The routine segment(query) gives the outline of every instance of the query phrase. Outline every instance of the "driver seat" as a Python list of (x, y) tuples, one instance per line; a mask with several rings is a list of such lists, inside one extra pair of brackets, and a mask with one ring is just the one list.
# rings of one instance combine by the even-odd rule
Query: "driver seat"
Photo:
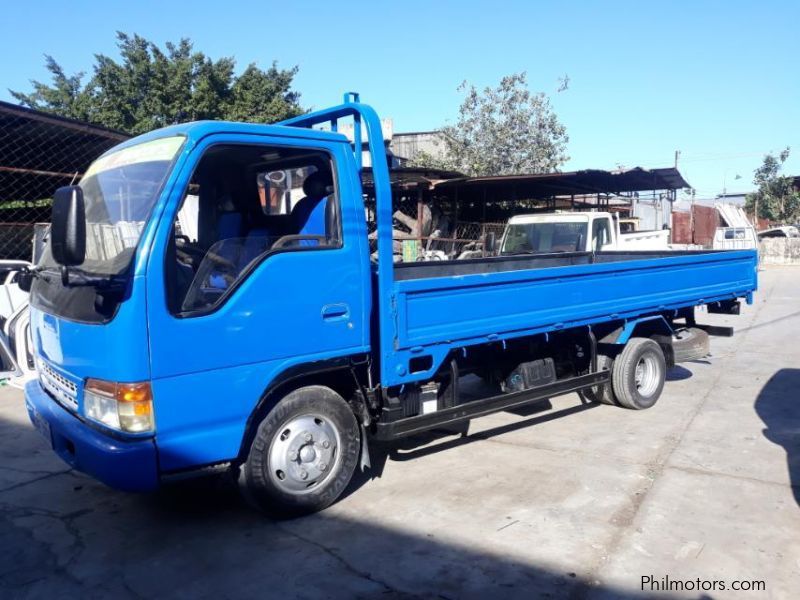
[[(291, 218), (294, 229), (298, 235), (308, 235), (325, 236), (327, 240), (334, 230), (333, 224), (334, 208), (334, 203), (327, 201), (334, 191), (332, 175), (329, 171), (316, 171), (307, 177), (303, 184), (303, 190), (306, 195), (293, 208), (291, 212)], [(315, 244), (309, 240), (304, 240), (299, 243), (305, 246)]]

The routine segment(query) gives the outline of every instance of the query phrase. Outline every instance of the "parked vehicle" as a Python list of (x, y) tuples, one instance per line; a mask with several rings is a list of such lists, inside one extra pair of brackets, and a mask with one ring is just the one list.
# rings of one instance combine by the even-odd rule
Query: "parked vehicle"
[(17, 260), (0, 260), (0, 381), (6, 381), (17, 387), (22, 387), (26, 381), (32, 378), (32, 368), (29, 368), (30, 348), (27, 316), (28, 292), (19, 287), (19, 279), (21, 271), (31, 266), (30, 262)]
[(29, 293), (19, 287), (20, 273), (34, 264), (39, 260), (43, 246), (43, 241), (50, 224), (34, 224), (34, 235), (32, 239), (32, 262), (20, 260), (0, 260), (0, 320), (3, 342), (0, 346), (0, 360), (5, 366), (0, 369), (0, 379), (6, 380), (9, 385), (22, 389), (26, 383), (36, 377), (29, 323)]
[(716, 228), (712, 245), (713, 249), (725, 250), (738, 249), (758, 249), (758, 241), (755, 229), (741, 207), (722, 203), (716, 203), (715, 208), (723, 224), (724, 225)]
[[(650, 408), (659, 399), (670, 364), (706, 355), (708, 334), (732, 334), (730, 329), (703, 327), (695, 322), (694, 307), (706, 305), (711, 312), (737, 313), (742, 297), (750, 304), (757, 286), (756, 252), (606, 251), (607, 242), (590, 247), (574, 237), (543, 254), (522, 248), (490, 258), (393, 263), (392, 197), (380, 122), (374, 110), (349, 94), (342, 105), (272, 125), (201, 122), (168, 127), (127, 141), (98, 158), (78, 184), (55, 191), (51, 235), (41, 262), (23, 278), (31, 288), (31, 327), (39, 378), (26, 386), (25, 397), (30, 419), (65, 462), (116, 488), (146, 492), (170, 480), (222, 471), (236, 473), (254, 498), (271, 510), (298, 513), (320, 510), (340, 497), (358, 466), (369, 466), (369, 441), (395, 439), (576, 391), (596, 400), (633, 409)], [(360, 176), (362, 123), (367, 133), (376, 198), (378, 260), (371, 261)], [(477, 373), (491, 383), (484, 398), (460, 393), (464, 374)], [(355, 143), (335, 131), (340, 120), (354, 119)], [(587, 218), (575, 226), (593, 231)]]
[(19, 272), (22, 268), (32, 266), (27, 261), (13, 260), (0, 260), (0, 323), (5, 323), (22, 305), (27, 304), (28, 298), (28, 293), (20, 289), (17, 281)]
[(573, 252), (577, 251), (588, 252), (623, 250), (669, 250), (669, 230), (637, 231), (634, 220), (626, 220), (625, 225), (628, 233), (621, 233), (621, 221), (607, 212), (558, 212), (556, 213), (520, 215), (511, 217), (504, 232), (499, 253), (506, 255), (525, 253)]
[(758, 232), (758, 236), (759, 240), (770, 238), (800, 238), (800, 230), (794, 226), (779, 226)]

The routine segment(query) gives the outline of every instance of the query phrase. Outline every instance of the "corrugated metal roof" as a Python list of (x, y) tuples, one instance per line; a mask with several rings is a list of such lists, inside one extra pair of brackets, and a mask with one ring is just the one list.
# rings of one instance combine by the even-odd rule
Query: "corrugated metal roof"
[(460, 199), (480, 200), (487, 194), (491, 194), (493, 200), (504, 199), (536, 199), (587, 194), (620, 194), (644, 191), (665, 190), (674, 190), (690, 187), (676, 168), (648, 169), (637, 167), (631, 169), (615, 171), (588, 170), (560, 173), (455, 178), (436, 183), (433, 189), (443, 192), (458, 189)]
[[(399, 188), (410, 188), (422, 184), (430, 189), (440, 181), (464, 178), (464, 174), (456, 171), (451, 171), (439, 169), (425, 168), (410, 168), (403, 167), (390, 169), (389, 173), (392, 186)], [(362, 171), (362, 181), (365, 188), (373, 188), (372, 168), (366, 166)]]

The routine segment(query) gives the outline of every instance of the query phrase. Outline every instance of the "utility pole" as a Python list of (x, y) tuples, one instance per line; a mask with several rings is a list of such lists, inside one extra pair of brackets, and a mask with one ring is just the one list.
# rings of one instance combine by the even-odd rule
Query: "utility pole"
[(754, 227), (755, 231), (758, 231), (759, 226), (758, 213), (758, 207), (759, 203), (758, 198), (758, 194), (756, 194), (754, 202)]

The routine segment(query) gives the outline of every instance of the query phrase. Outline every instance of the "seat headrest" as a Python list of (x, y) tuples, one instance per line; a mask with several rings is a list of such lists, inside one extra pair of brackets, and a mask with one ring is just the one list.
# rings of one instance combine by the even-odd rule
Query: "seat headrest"
[(303, 190), (307, 198), (320, 199), (333, 193), (333, 182), (331, 173), (328, 171), (316, 171), (310, 175), (303, 181)]

